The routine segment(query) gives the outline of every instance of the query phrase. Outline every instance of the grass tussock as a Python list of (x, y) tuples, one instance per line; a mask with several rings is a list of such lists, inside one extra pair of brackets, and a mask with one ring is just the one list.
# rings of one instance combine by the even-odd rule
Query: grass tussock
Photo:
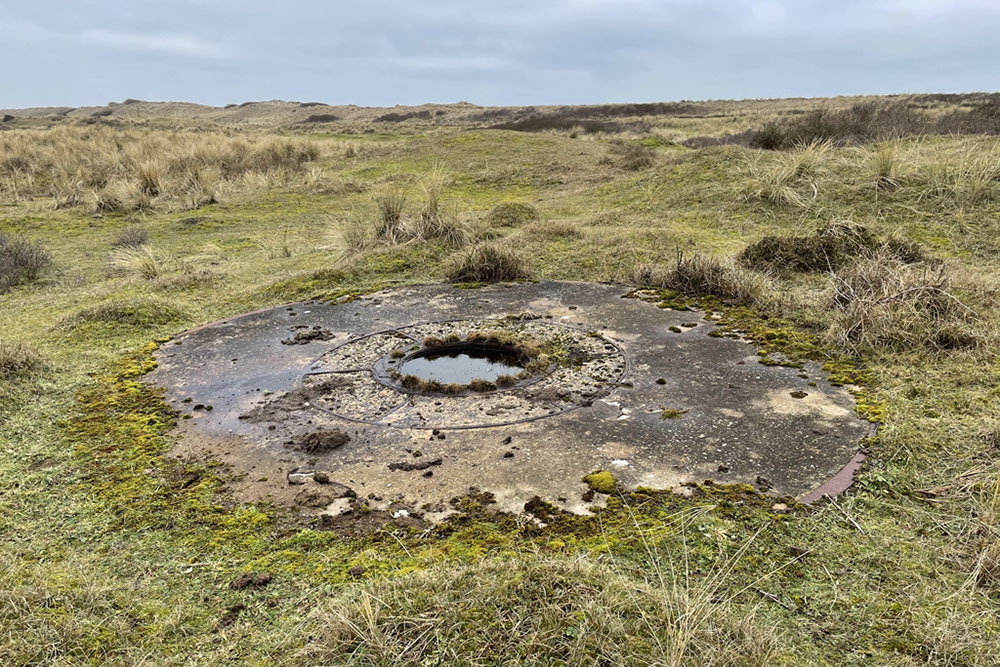
[(326, 631), (303, 652), (302, 662), (350, 665), (420, 665), (444, 662), (449, 664), (588, 665), (599, 664), (636, 665), (764, 666), (777, 658), (777, 638), (772, 628), (756, 620), (752, 613), (739, 616), (727, 600), (712, 600), (710, 591), (648, 586), (584, 560), (548, 559), (526, 555), (516, 559), (488, 559), (460, 568), (435, 568), (399, 578), (377, 580), (352, 588), (320, 610), (317, 621)]
[(494, 207), (486, 216), (486, 222), (489, 226), (496, 227), (515, 227), (538, 219), (539, 215), (538, 211), (530, 205), (519, 202), (505, 202)]
[(111, 245), (116, 248), (139, 248), (145, 245), (149, 242), (149, 235), (147, 230), (143, 227), (139, 225), (130, 225), (118, 231), (115, 235)]
[(0, 294), (14, 287), (30, 283), (38, 279), (52, 265), (52, 259), (50, 254), (44, 246), (19, 235), (10, 235), (0, 231)]
[(741, 198), (747, 202), (759, 201), (778, 206), (808, 207), (819, 193), (816, 178), (821, 171), (831, 146), (827, 141), (816, 141), (779, 154), (775, 157), (761, 154), (749, 162), (748, 171), (749, 177), (740, 189)]
[(672, 290), (690, 296), (713, 296), (735, 304), (761, 304), (767, 302), (773, 290), (773, 283), (766, 275), (733, 262), (702, 254), (686, 254), (678, 249), (675, 260), (671, 266), (647, 262), (636, 264), (626, 278), (627, 282), (638, 286)]
[(935, 151), (924, 160), (921, 168), (913, 177), (915, 184), (920, 187), (920, 199), (928, 198), (942, 200), (961, 206), (973, 206), (987, 202), (995, 201), (1000, 193), (1000, 149), (994, 147), (990, 148), (974, 142), (956, 155), (943, 150)]
[(379, 246), (390, 246), (422, 242), (437, 242), (453, 248), (466, 246), (475, 235), (472, 227), (455, 212), (446, 210), (441, 201), (443, 180), (439, 172), (435, 172), (423, 183), (424, 199), (421, 208), (414, 216), (407, 212), (408, 197), (405, 191), (394, 189), (385, 191), (373, 197), (374, 219), (356, 213), (340, 225), (340, 233), (348, 250), (352, 252), (360, 252)]
[(480, 244), (470, 248), (458, 257), (447, 272), (447, 279), (452, 282), (461, 283), (488, 283), (531, 279), (531, 272), (526, 260), (507, 243), (502, 241), (494, 241)]
[(84, 205), (93, 214), (126, 213), (161, 207), (192, 208), (217, 201), (225, 192), (237, 191), (261, 182), (278, 182), (303, 171), (306, 165), (319, 157), (319, 145), (309, 140), (284, 137), (233, 137), (217, 133), (122, 129), (105, 126), (61, 126), (43, 130), (21, 130), (4, 132), (0, 140), (0, 201), (12, 201), (49, 197), (57, 208)]
[(854, 260), (832, 276), (832, 304), (835, 317), (827, 335), (834, 343), (853, 350), (868, 351), (875, 349), (912, 350), (916, 348), (949, 349), (973, 348), (983, 342), (976, 329), (977, 317), (951, 290), (951, 274), (946, 265), (907, 264), (892, 256), (879, 255)]
[(859, 257), (887, 256), (905, 263), (921, 262), (925, 257), (921, 247), (917, 244), (893, 238), (881, 239), (865, 226), (834, 222), (827, 225), (806, 236), (766, 236), (745, 248), (738, 257), (741, 264), (756, 269), (775, 273), (798, 272), (824, 272), (836, 270)]
[(166, 300), (143, 297), (125, 297), (107, 301), (99, 304), (81, 309), (61, 322), (62, 327), (69, 329), (85, 328), (95, 325), (109, 327), (122, 327), (138, 329), (146, 329), (179, 321), (185, 316), (182, 310)]
[(41, 372), (45, 367), (45, 362), (43, 358), (33, 347), (21, 342), (8, 342), (0, 341), (0, 380), (7, 381), (14, 381)]
[(129, 246), (117, 248), (111, 255), (109, 265), (112, 273), (129, 274), (137, 275), (147, 280), (156, 280), (165, 274), (170, 259), (168, 255), (149, 245), (141, 245), (136, 247)]
[(619, 139), (609, 142), (609, 155), (602, 159), (602, 163), (613, 165), (627, 171), (638, 172), (653, 167), (655, 163), (655, 152), (648, 147), (636, 142), (624, 141)]

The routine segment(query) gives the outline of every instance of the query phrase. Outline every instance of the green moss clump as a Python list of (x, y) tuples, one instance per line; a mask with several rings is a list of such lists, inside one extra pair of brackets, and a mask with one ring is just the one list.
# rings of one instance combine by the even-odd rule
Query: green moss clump
[(587, 483), (592, 490), (600, 493), (609, 494), (613, 492), (615, 488), (615, 480), (613, 476), (610, 472), (603, 470), (592, 472), (584, 477), (583, 481)]

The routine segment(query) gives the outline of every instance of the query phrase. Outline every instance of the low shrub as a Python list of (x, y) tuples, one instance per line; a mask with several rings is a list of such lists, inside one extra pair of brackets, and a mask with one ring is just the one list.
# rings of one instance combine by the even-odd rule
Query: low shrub
[(40, 244), (18, 235), (10, 235), (0, 232), (0, 293), (6, 292), (13, 287), (34, 282), (52, 265), (52, 259), (50, 253)]

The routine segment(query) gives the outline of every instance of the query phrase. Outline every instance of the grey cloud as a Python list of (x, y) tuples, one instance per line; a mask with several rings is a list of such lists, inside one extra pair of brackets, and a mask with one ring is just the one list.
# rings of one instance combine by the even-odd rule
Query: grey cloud
[(0, 70), (0, 106), (101, 103), (126, 97), (193, 100), (216, 104), (277, 97), (378, 105), (465, 100), (486, 104), (528, 104), (923, 91), (997, 90), (1000, 73), (994, 42), (1000, 23), (1000, 4), (989, 0), (890, 0), (881, 2), (798, 0), (495, 0), (488, 2), (449, 0), (341, 2), (198, 0), (166, 0), (156, 3), (38, 0), (0, 8), (0, 50), (20, 64)]

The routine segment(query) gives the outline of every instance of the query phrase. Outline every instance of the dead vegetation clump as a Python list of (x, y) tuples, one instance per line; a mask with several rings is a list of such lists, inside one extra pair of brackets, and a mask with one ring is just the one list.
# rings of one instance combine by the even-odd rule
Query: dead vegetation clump
[(112, 241), (112, 246), (116, 248), (138, 248), (147, 244), (149, 240), (149, 236), (148, 232), (145, 228), (138, 225), (129, 225), (116, 233)]
[(261, 182), (282, 182), (319, 157), (319, 146), (310, 140), (284, 137), (231, 137), (224, 134), (121, 129), (107, 126), (59, 126), (51, 129), (5, 132), (0, 140), (0, 198), (10, 201), (49, 196), (56, 208), (86, 204), (92, 214), (126, 213), (164, 206), (191, 208), (214, 202), (224, 193), (253, 187)]
[(946, 265), (908, 264), (891, 255), (880, 254), (857, 259), (833, 274), (831, 284), (834, 319), (827, 336), (835, 343), (853, 350), (890, 349), (902, 351), (924, 348), (951, 350), (973, 348), (983, 342), (976, 331), (977, 315), (951, 291), (951, 275)]
[(563, 239), (581, 239), (585, 236), (579, 226), (569, 221), (553, 221), (549, 222), (535, 222), (523, 228), (523, 233), (528, 237), (546, 241), (551, 241)]
[(0, 231), (0, 295), (13, 287), (34, 282), (52, 265), (52, 259), (50, 253), (40, 244), (18, 235), (10, 235)]
[(531, 278), (531, 271), (525, 259), (511, 247), (509, 243), (502, 241), (493, 241), (479, 244), (468, 249), (455, 260), (447, 273), (447, 280), (457, 283), (487, 283), (526, 280)]
[(739, 263), (752, 268), (780, 273), (789, 272), (824, 272), (836, 270), (859, 257), (887, 256), (905, 263), (923, 262), (926, 258), (919, 244), (892, 238), (882, 240), (865, 226), (835, 222), (827, 225), (806, 236), (766, 236), (745, 248), (738, 257)]
[(686, 254), (678, 248), (673, 265), (645, 262), (636, 264), (625, 279), (636, 286), (672, 290), (688, 296), (713, 296), (728, 302), (739, 304), (761, 304), (767, 302), (773, 290), (773, 283), (766, 275), (733, 262), (702, 254)]
[(532, 206), (519, 202), (506, 202), (496, 206), (487, 214), (486, 221), (490, 226), (505, 227), (512, 227), (519, 226), (538, 219), (539, 215), (537, 210)]
[(44, 359), (33, 347), (21, 342), (8, 342), (0, 341), (0, 380), (11, 382), (41, 372), (46, 366)]

